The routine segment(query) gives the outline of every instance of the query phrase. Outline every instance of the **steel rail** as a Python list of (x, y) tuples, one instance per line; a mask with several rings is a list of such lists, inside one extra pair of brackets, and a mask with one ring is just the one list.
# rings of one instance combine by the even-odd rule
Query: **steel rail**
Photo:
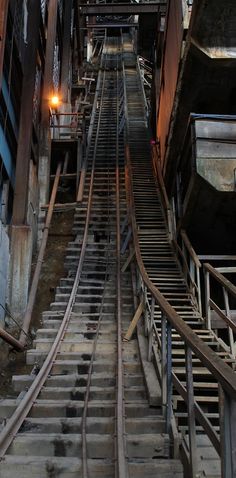
[(30, 324), (34, 305), (38, 286), (41, 271), (48, 238), (49, 230), (53, 214), (54, 206), (62, 167), (62, 163), (60, 162), (57, 167), (56, 173), (54, 181), (47, 214), (43, 234), (36, 265), (32, 281), (29, 295), (28, 302), (23, 322), (22, 329), (19, 340), (23, 347), (26, 345), (28, 331), (29, 331)]
[[(116, 250), (117, 260), (116, 258), (117, 266), (117, 302), (116, 300), (117, 309), (116, 313), (117, 317), (117, 401), (116, 412), (117, 452), (117, 478), (125, 478), (128, 476), (127, 472), (127, 468), (125, 448), (125, 421), (124, 398), (124, 383), (123, 370), (122, 347), (122, 338), (121, 315), (121, 261), (120, 252), (121, 248), (120, 227), (120, 182), (119, 159), (119, 99), (117, 94), (117, 116), (116, 147)], [(117, 70), (117, 93), (119, 89), (119, 78), (118, 67)]]
[[(87, 453), (87, 442), (86, 438), (87, 430), (86, 432), (87, 416), (88, 406), (89, 400), (89, 396), (91, 383), (92, 371), (95, 355), (99, 334), (101, 324), (102, 316), (102, 311), (104, 303), (105, 286), (107, 278), (107, 270), (109, 255), (108, 257), (109, 247), (107, 248), (106, 265), (106, 270), (104, 282), (104, 286), (99, 316), (95, 338), (93, 342), (93, 347), (89, 366), (87, 382), (84, 402), (84, 406), (83, 410), (81, 427), (82, 445), (82, 478), (88, 478), (89, 474), (88, 472)], [(93, 155), (92, 170), (94, 176), (97, 149), (99, 138), (101, 118), (102, 116), (102, 106), (105, 88), (106, 71), (104, 69), (103, 74), (101, 100), (101, 103), (99, 113), (98, 123), (95, 142)], [(109, 206), (108, 208), (108, 218), (109, 216)], [(109, 193), (108, 195), (108, 202), (109, 200)]]
[(131, 173), (131, 164), (129, 148), (127, 144), (125, 154), (126, 152), (127, 172), (129, 187), (129, 205), (131, 216), (131, 221), (133, 234), (133, 238), (137, 265), (144, 283), (151, 294), (152, 294), (164, 315), (181, 337), (188, 345), (195, 354), (227, 392), (231, 397), (236, 398), (236, 376), (234, 371), (226, 364), (223, 361), (214, 351), (210, 349), (186, 323), (178, 314), (149, 278), (144, 265), (140, 249), (138, 237), (138, 232), (135, 215), (135, 206), (133, 194), (133, 185)]
[(92, 196), (94, 176), (94, 170), (93, 168), (91, 175), (86, 218), (83, 238), (78, 266), (76, 271), (75, 280), (72, 289), (65, 312), (64, 316), (58, 331), (54, 342), (39, 372), (18, 406), (0, 433), (0, 459), (2, 459), (31, 409), (35, 402), (50, 372), (57, 354), (65, 335), (67, 327), (69, 323), (73, 306), (76, 299), (76, 294), (82, 270), (86, 248), (92, 200)]

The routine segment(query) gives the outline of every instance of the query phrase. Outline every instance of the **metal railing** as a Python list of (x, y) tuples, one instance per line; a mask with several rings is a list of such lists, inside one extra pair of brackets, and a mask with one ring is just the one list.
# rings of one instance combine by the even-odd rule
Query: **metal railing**
[[(208, 329), (212, 329), (212, 317), (213, 312), (219, 320), (222, 321), (227, 329), (228, 335), (228, 342), (226, 345), (226, 350), (231, 353), (234, 358), (236, 357), (236, 347), (234, 335), (236, 332), (236, 322), (233, 321), (232, 316), (233, 312), (230, 304), (230, 300), (236, 299), (236, 288), (229, 280), (224, 277), (220, 271), (225, 272), (236, 273), (236, 267), (224, 268), (220, 268), (216, 269), (207, 262), (204, 266), (205, 290), (205, 299), (206, 321), (206, 325)], [(212, 286), (218, 284), (221, 288), (222, 296), (217, 295), (217, 299), (212, 299)], [(222, 309), (222, 305), (215, 303), (220, 301), (221, 297), (223, 298), (224, 309)]]
[(67, 113), (63, 113), (55, 112), (51, 111), (50, 118), (50, 126), (52, 134), (52, 139), (77, 139), (82, 136), (83, 132), (83, 121), (84, 113), (76, 112)]
[[(197, 468), (196, 421), (202, 427), (217, 452), (221, 456), (222, 472), (222, 478), (235, 478), (236, 458), (234, 451), (236, 447), (236, 436), (233, 418), (236, 417), (236, 376), (233, 370), (191, 329), (150, 280), (144, 266), (140, 250), (135, 215), (135, 205), (133, 195), (132, 170), (128, 145), (126, 149), (127, 171), (127, 183), (128, 187), (127, 196), (129, 204), (129, 216), (132, 227), (136, 261), (136, 268), (139, 298), (142, 303), (149, 340), (149, 361), (152, 357), (152, 352), (157, 358), (157, 363), (159, 367), (162, 386), (162, 404), (166, 420), (166, 430), (170, 431), (172, 420), (172, 400), (174, 388), (186, 404), (188, 419), (188, 429), (187, 433), (189, 442), (188, 455), (189, 472), (188, 477), (197, 478)], [(197, 402), (193, 382), (193, 374), (192, 357), (193, 353), (218, 384), (219, 395), (220, 427), (219, 435), (205, 412)], [(184, 343), (184, 356), (186, 376), (184, 382), (179, 379), (172, 367), (172, 332), (178, 333)], [(155, 310), (161, 311), (161, 332), (155, 324)]]
[(201, 263), (185, 231), (180, 229), (180, 235), (182, 242), (181, 254), (184, 262), (183, 270), (187, 284), (188, 282), (188, 276), (189, 276), (192, 288), (191, 289), (192, 294), (196, 299), (196, 303), (200, 314), (202, 314), (202, 299), (201, 290), (200, 271), (202, 267)]

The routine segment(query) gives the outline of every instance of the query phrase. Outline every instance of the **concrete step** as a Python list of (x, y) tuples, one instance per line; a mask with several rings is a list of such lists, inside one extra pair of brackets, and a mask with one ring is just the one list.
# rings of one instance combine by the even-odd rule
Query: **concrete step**
[[(55, 386), (72, 387), (78, 386), (82, 387), (87, 385), (87, 375), (75, 374), (70, 374), (68, 375), (50, 375), (45, 384), (49, 386)], [(116, 378), (114, 373), (106, 373), (108, 372), (97, 373), (93, 372), (91, 378), (91, 386), (98, 386), (102, 387), (113, 386), (116, 384)], [(13, 376), (13, 384), (16, 391), (20, 391), (24, 388), (21, 387), (29, 387), (33, 380), (35, 376), (33, 375), (19, 375)], [(144, 383), (143, 376), (137, 374), (133, 375), (129, 374), (124, 374), (124, 382), (125, 388), (139, 387), (143, 387)]]
[(128, 465), (129, 473), (129, 477), (142, 478), (183, 478), (183, 466), (179, 460), (169, 459), (168, 460), (164, 459), (159, 459), (145, 460), (139, 459), (134, 461), (130, 460)]
[[(59, 403), (54, 400), (43, 400), (37, 399), (30, 412), (29, 416), (33, 418), (43, 418), (51, 417), (49, 418), (57, 417), (64, 418), (81, 417), (83, 412), (83, 407), (84, 405), (82, 401), (61, 400)], [(127, 418), (142, 418), (155, 417), (161, 413), (160, 408), (150, 407), (146, 401), (141, 401), (135, 404), (133, 403), (125, 403), (125, 412)], [(88, 417), (115, 417), (115, 401), (111, 401), (103, 402), (93, 400), (89, 402), (88, 409)], [(5, 399), (1, 401), (0, 414), (1, 419), (9, 418), (15, 410), (20, 401), (19, 399)]]
[[(70, 433), (66, 434), (60, 433), (32, 433), (19, 433), (15, 438), (8, 450), (8, 454), (42, 456), (63, 456), (72, 457), (74, 456), (81, 457), (81, 436), (76, 433)], [(127, 436), (126, 441), (126, 449), (130, 458), (137, 458), (168, 457), (169, 453), (169, 437), (164, 434), (140, 434), (136, 435), (132, 434)], [(114, 455), (114, 442), (112, 434), (93, 434), (87, 433), (87, 454), (88, 458), (96, 458), (94, 459), (108, 458), (112, 459)]]
[[(65, 434), (74, 433), (81, 433), (81, 417), (65, 418), (53, 417), (55, 418), (48, 417), (43, 418), (27, 418), (21, 428), (21, 433), (41, 433), (45, 434), (56, 433), (61, 433)], [(165, 427), (165, 423), (163, 417), (158, 417), (146, 418), (134, 418), (126, 420), (126, 432), (129, 434), (160, 434), (164, 433)], [(86, 429), (89, 434), (110, 434), (115, 432), (115, 417), (88, 417), (86, 421)]]
[[(16, 477), (16, 469), (17, 471), (17, 478), (55, 478), (78, 478), (82, 472), (82, 461), (76, 457), (62, 457), (58, 456), (54, 457), (42, 456), (27, 456), (7, 455), (1, 463), (0, 472), (0, 478), (11, 478)], [(88, 459), (88, 468), (90, 476), (96, 478), (113, 478), (115, 473), (114, 464), (107, 459), (103, 460)]]
[[(61, 434), (23, 433), (19, 433), (16, 437), (8, 450), (8, 454), (42, 456), (48, 456), (52, 457), (54, 456), (81, 457), (81, 436), (76, 433), (74, 434)], [(88, 458), (96, 458), (94, 459), (108, 458), (112, 459), (114, 455), (114, 442), (111, 434), (87, 434), (87, 454)]]
[[(65, 340), (71, 340), (76, 339), (74, 340), (80, 341), (84, 339), (87, 340), (93, 340), (96, 335), (96, 329), (94, 328), (81, 330), (79, 327), (74, 327), (66, 331), (65, 336)], [(56, 337), (58, 330), (56, 329), (37, 329), (37, 340), (44, 340), (48, 339), (50, 340)], [(112, 332), (109, 328), (107, 331), (104, 327), (98, 330), (101, 330), (98, 334), (99, 340), (102, 339), (106, 340), (110, 339), (110, 340), (115, 342), (117, 337), (116, 331)]]

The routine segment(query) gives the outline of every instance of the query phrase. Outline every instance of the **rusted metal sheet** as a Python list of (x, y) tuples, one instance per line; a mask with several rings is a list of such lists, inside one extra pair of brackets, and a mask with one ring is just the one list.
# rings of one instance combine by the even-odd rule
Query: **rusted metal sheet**
[(235, 146), (236, 128), (236, 119), (228, 120), (223, 118), (217, 120), (211, 119), (202, 119), (200, 118), (195, 120), (193, 128), (194, 133), (196, 169), (198, 174), (211, 184), (215, 188), (219, 191), (226, 192), (235, 192), (235, 188), (236, 154)]
[(169, 0), (166, 22), (164, 47), (161, 76), (161, 83), (159, 109), (157, 128), (157, 135), (160, 141), (160, 150), (162, 162), (163, 162), (165, 154), (169, 129), (170, 125), (171, 117), (177, 82), (180, 57), (181, 57), (181, 50), (183, 35), (183, 19), (182, 0)]

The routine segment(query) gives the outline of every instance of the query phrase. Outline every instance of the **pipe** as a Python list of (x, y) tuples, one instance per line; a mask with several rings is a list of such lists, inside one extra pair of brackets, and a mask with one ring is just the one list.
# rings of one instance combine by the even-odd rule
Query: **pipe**
[(20, 342), (24, 347), (26, 344), (26, 335), (28, 332), (31, 320), (32, 313), (35, 301), (41, 270), (42, 265), (48, 238), (49, 229), (51, 222), (53, 212), (60, 176), (62, 165), (61, 161), (57, 167), (57, 169), (53, 185), (53, 187), (50, 199), (49, 208), (47, 213), (46, 220), (41, 243), (32, 282), (27, 306), (24, 318), (22, 329), (20, 336)]
[(18, 351), (23, 351), (24, 349), (24, 345), (3, 329), (0, 326), (0, 336), (1, 338), (15, 349)]

